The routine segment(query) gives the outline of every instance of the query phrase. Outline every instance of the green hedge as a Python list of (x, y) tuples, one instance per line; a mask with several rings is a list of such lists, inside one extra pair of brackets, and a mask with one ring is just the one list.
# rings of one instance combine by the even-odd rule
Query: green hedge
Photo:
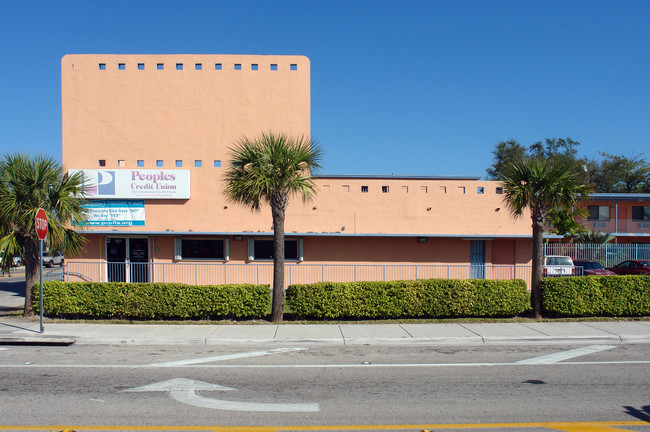
[(542, 282), (542, 300), (544, 309), (551, 315), (562, 316), (645, 316), (650, 315), (650, 276), (583, 276), (579, 277), (544, 278)]
[[(270, 294), (268, 285), (208, 285), (200, 286), (164, 283), (104, 283), (82, 282), (44, 282), (43, 287), (44, 310), (47, 316), (101, 318), (140, 319), (202, 319), (225, 318), (265, 318), (270, 307)], [(39, 287), (37, 283), (32, 295), (34, 311), (39, 311)]]
[(312, 284), (289, 286), (286, 293), (287, 306), (300, 318), (324, 319), (376, 319), (466, 317), (491, 317), (516, 316), (530, 309), (530, 297), (525, 284), (522, 280), (462, 280), (431, 279), (404, 281), (337, 283), (324, 282)]

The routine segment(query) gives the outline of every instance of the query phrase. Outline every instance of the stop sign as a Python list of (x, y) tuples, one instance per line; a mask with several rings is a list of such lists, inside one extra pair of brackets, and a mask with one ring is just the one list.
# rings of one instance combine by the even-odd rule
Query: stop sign
[(36, 215), (35, 222), (36, 231), (39, 239), (45, 241), (48, 230), (48, 219), (45, 210), (41, 208), (39, 208)]

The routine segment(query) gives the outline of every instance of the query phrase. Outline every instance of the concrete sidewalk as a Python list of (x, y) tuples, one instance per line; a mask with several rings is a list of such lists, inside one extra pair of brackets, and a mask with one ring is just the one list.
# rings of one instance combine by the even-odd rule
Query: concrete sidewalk
[(70, 344), (129, 345), (238, 345), (242, 346), (305, 345), (390, 345), (409, 344), (432, 345), (534, 344), (583, 343), (650, 343), (650, 321), (489, 323), (381, 324), (278, 324), (191, 325), (119, 324), (46, 323), (44, 334), (39, 334), (39, 322), (5, 317), (0, 322), (0, 344), (66, 345)]

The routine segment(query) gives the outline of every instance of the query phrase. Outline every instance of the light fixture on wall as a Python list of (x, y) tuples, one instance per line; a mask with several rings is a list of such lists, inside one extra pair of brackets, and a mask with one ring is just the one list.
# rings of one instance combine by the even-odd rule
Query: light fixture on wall
[(341, 231), (345, 231), (346, 227), (344, 226), (342, 226), (341, 229)]
[(500, 208), (496, 208), (495, 211), (495, 212), (499, 212), (500, 210)]
[(432, 207), (427, 207), (426, 211), (427, 209), (427, 211), (431, 211)]
[(313, 206), (312, 210), (317, 210), (318, 207), (317, 206)]
[(417, 237), (417, 242), (420, 243), (426, 243), (428, 239), (425, 237)]
[(228, 209), (228, 206), (224, 206), (223, 209)]
[(240, 235), (235, 235), (234, 237), (234, 241), (242, 241), (243, 239), (244, 238)]

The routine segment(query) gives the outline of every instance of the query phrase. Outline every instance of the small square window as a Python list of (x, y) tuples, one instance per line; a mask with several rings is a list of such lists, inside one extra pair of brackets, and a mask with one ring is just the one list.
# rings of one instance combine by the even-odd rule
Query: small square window
[(101, 167), (105, 167), (106, 165), (106, 161), (104, 160), (100, 160), (99, 159), (98, 164)]
[(137, 65), (137, 69), (140, 70), (144, 70), (145, 68), (145, 64), (143, 63), (138, 63)]
[(137, 160), (137, 167), (144, 167), (144, 160)]
[(503, 187), (496, 187), (496, 194), (503, 194)]
[(368, 186), (361, 186), (361, 192), (364, 193), (368, 193)]
[(162, 63), (157, 63), (156, 68), (157, 66), (157, 70), (164, 70), (164, 64)]
[(290, 70), (294, 71), (298, 70), (297, 64), (290, 64)]
[(182, 167), (183, 165), (183, 161), (181, 160), (176, 160), (175, 162), (175, 166), (178, 167)]
[(215, 70), (222, 70), (222, 64), (220, 63), (216, 63), (215, 66)]
[(439, 190), (441, 193), (446, 194), (446, 186), (439, 186)]
[(477, 187), (477, 194), (484, 194), (484, 187)]
[(235, 70), (241, 70), (242, 66), (241, 64), (235, 64), (234, 67)]
[(408, 193), (408, 186), (401, 186), (401, 191), (404, 193)]
[(270, 70), (274, 71), (278, 70), (278, 65), (276, 64), (271, 64), (270, 66)]
[(214, 160), (214, 167), (221, 167), (221, 160)]
[(104, 63), (100, 63), (98, 64), (99, 70), (106, 70), (106, 64)]
[(389, 193), (389, 186), (382, 186), (382, 193)]
[(202, 167), (202, 160), (195, 160), (194, 165), (196, 167)]
[(118, 70), (125, 70), (125, 64), (123, 63), (118, 63)]
[(156, 167), (160, 167), (159, 168), (164, 166), (163, 161), (164, 160), (156, 160)]
[(196, 63), (195, 66), (195, 70), (202, 70), (202, 64), (200, 63)]
[(118, 160), (118, 164), (117, 162), (118, 167), (124, 167), (126, 166), (125, 161), (126, 160)]
[(426, 186), (420, 186), (420, 191), (424, 193), (427, 193), (428, 191), (428, 187)]
[(183, 70), (183, 64), (181, 63), (176, 63), (176, 70)]
[(257, 71), (258, 69), (258, 64), (251, 64), (251, 70)]
[(466, 190), (465, 192), (465, 187), (463, 186), (459, 186), (458, 189), (459, 193), (464, 194), (465, 194)]

